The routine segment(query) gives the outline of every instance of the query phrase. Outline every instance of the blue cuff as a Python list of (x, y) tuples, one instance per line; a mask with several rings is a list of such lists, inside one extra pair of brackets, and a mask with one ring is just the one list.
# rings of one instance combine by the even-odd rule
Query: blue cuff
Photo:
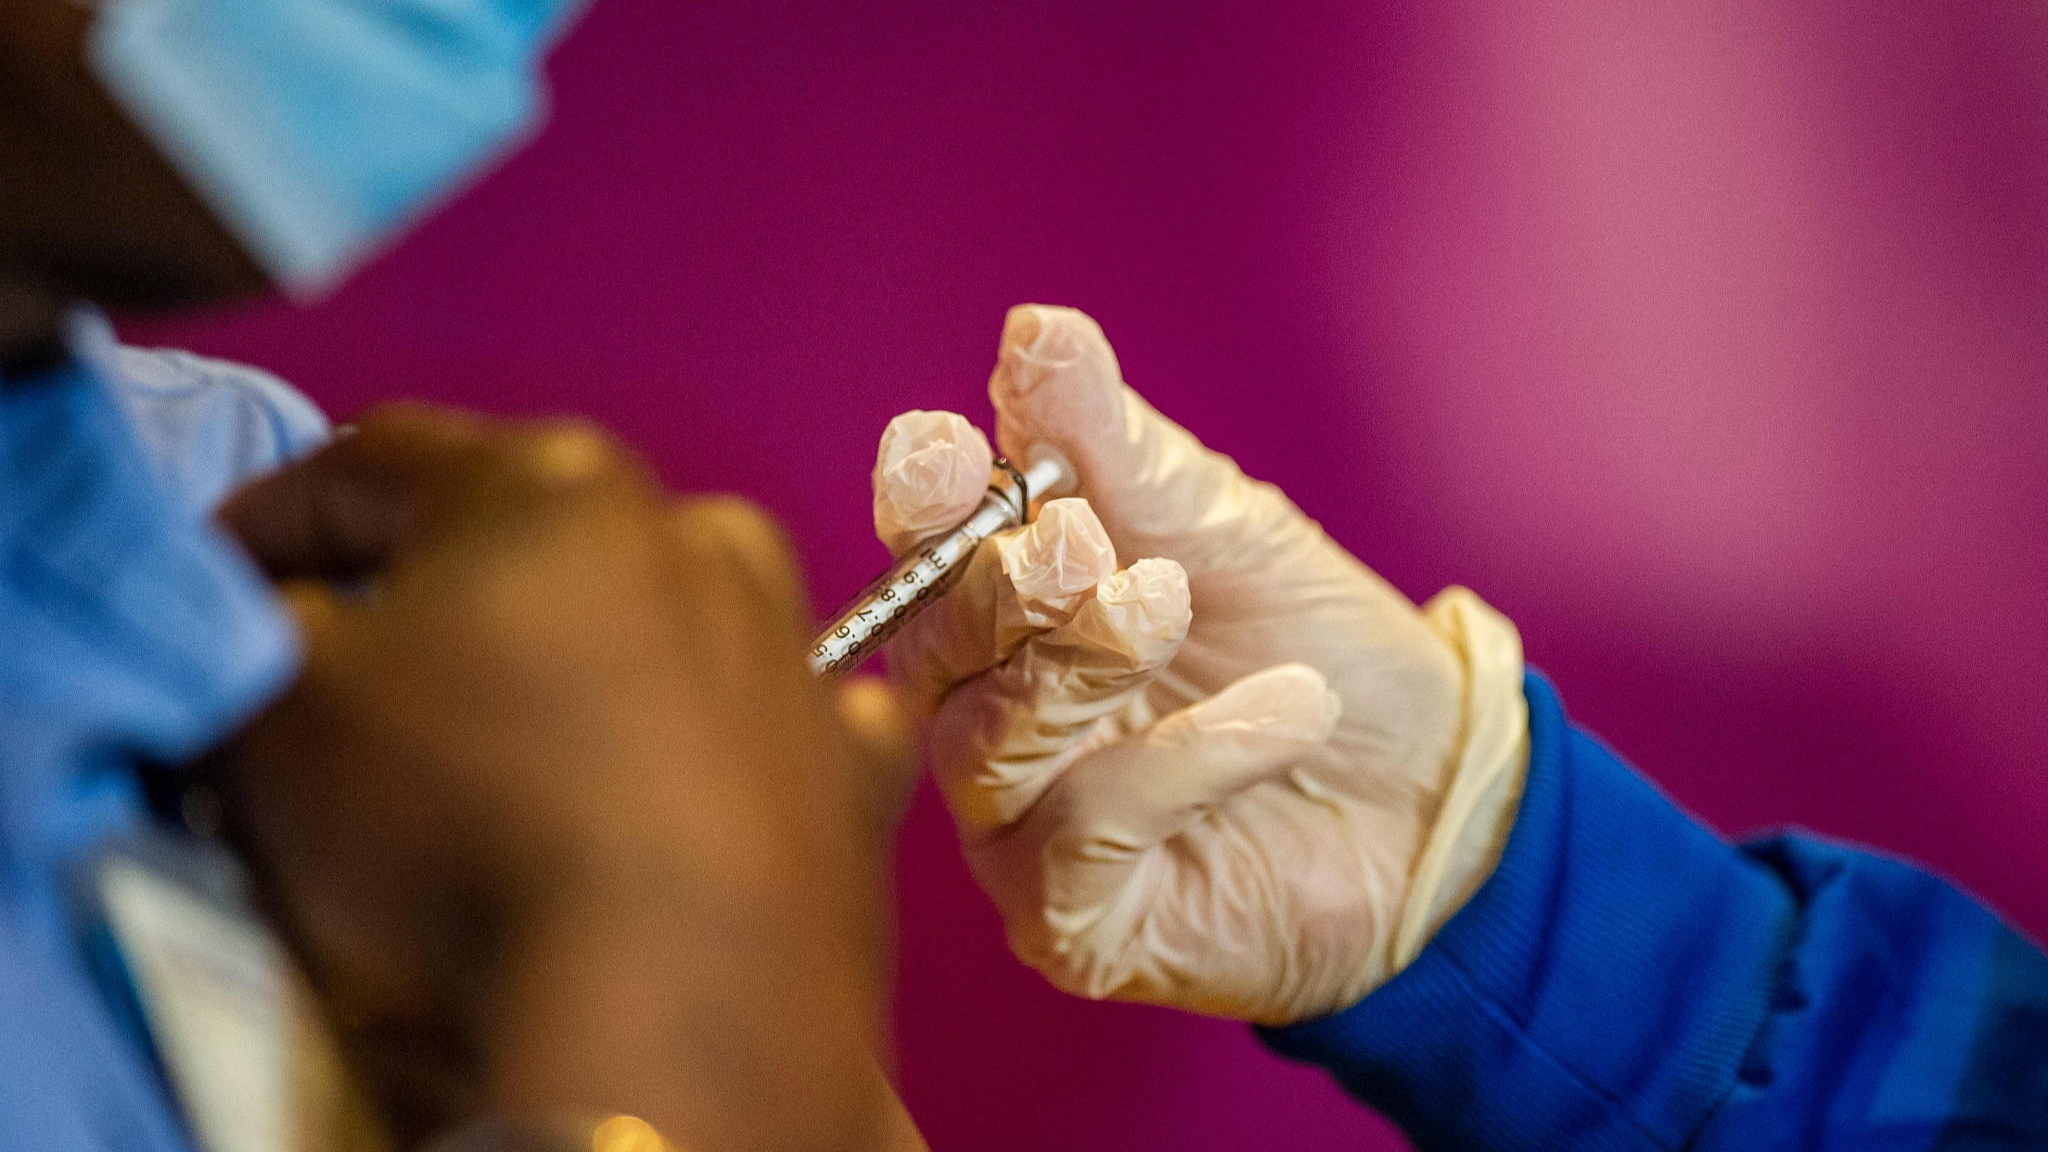
[(1522, 806), (1496, 872), (1410, 966), (1359, 1004), (1330, 1017), (1261, 1033), (1280, 1054), (1324, 1065), (1359, 1098), (1383, 1111), (1424, 1147), (1624, 1149), (1673, 1148), (1685, 1144), (1738, 1085), (1745, 1056), (1769, 1014), (1796, 920), (1792, 897), (1767, 868), (1745, 857), (1690, 819), (1598, 742), (1568, 725), (1552, 687), (1533, 673), (1524, 682), (1530, 708), (1531, 760)]

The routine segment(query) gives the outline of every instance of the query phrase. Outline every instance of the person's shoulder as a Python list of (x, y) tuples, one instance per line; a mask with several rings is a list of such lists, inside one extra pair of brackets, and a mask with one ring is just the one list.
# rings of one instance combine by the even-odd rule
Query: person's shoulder
[(313, 402), (278, 376), (257, 367), (182, 350), (118, 345), (114, 350), (116, 384), (136, 402), (217, 419), (230, 419), (242, 424), (260, 425), (271, 434), (278, 464), (320, 445), (332, 434), (328, 420)]
[(103, 378), (115, 394), (160, 477), (188, 507), (205, 513), (235, 488), (320, 446), (331, 437), (331, 425), (315, 404), (281, 378), (259, 368), (176, 349), (143, 348), (118, 344), (109, 339), (100, 352)]

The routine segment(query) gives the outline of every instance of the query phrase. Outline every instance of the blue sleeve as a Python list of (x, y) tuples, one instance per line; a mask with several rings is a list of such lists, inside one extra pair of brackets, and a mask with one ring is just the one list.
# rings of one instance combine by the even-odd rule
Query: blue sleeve
[(110, 838), (130, 836), (149, 821), (133, 766), (138, 759), (179, 762), (210, 746), (283, 686), (298, 665), (297, 635), (259, 572), (206, 520), (221, 489), (302, 449), (325, 430), (317, 412), (265, 378), (213, 362), (122, 350), (99, 318), (82, 313), (66, 328), (71, 357), (42, 372), (0, 378), (0, 1149), (45, 1152), (189, 1152), (191, 1146), (146, 1044), (117, 1014), (120, 992), (101, 986), (78, 941), (96, 929), (66, 897), (66, 878)]
[(1355, 1095), (1393, 1118), (1422, 1149), (1776, 1149), (1943, 1150), (2048, 1147), (2048, 959), (1988, 911), (1934, 876), (1895, 861), (1800, 835), (1733, 847), (1693, 821), (1592, 737), (1569, 726), (1553, 690), (1535, 675), (1527, 679), (1533, 749), (1524, 799), (1497, 871), (1408, 968), (1348, 1011), (1263, 1034), (1279, 1053), (1325, 1066)]

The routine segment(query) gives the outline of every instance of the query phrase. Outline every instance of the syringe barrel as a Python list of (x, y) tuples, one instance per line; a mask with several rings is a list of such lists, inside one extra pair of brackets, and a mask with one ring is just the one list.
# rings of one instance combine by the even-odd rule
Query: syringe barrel
[(978, 508), (958, 526), (908, 552), (853, 599), (823, 627), (807, 657), (815, 675), (831, 676), (849, 672), (878, 650), (900, 628), (956, 580), (984, 539), (1026, 521), (1032, 501), (1063, 491), (1073, 483), (1070, 465), (1055, 453), (1034, 454), (1030, 466), (1021, 472), (1000, 458), (992, 472), (990, 485)]

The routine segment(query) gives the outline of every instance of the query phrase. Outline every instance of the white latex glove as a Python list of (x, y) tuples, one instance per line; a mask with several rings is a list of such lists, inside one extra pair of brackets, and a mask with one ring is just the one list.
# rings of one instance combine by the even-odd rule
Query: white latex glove
[[(1273, 486), (1253, 481), (1127, 389), (1099, 327), (1075, 310), (1025, 305), (1010, 311), (990, 385), (1000, 446), (1014, 459), (1040, 440), (1059, 446), (1077, 466), (1082, 497), (1049, 503), (1035, 522), (984, 545), (957, 588), (897, 637), (888, 659), (911, 707), (929, 718), (928, 749), (976, 879), (1000, 907), (1015, 952), (1063, 989), (1270, 1024), (1309, 1019), (1345, 1008), (1404, 966), (1492, 871), (1513, 816), (1527, 759), (1520, 642), (1511, 625), (1462, 588), (1446, 590), (1421, 611), (1338, 546)], [(967, 515), (981, 495), (990, 461), (987, 441), (961, 416), (908, 412), (885, 432), (874, 479), (877, 532), (898, 550)]]

